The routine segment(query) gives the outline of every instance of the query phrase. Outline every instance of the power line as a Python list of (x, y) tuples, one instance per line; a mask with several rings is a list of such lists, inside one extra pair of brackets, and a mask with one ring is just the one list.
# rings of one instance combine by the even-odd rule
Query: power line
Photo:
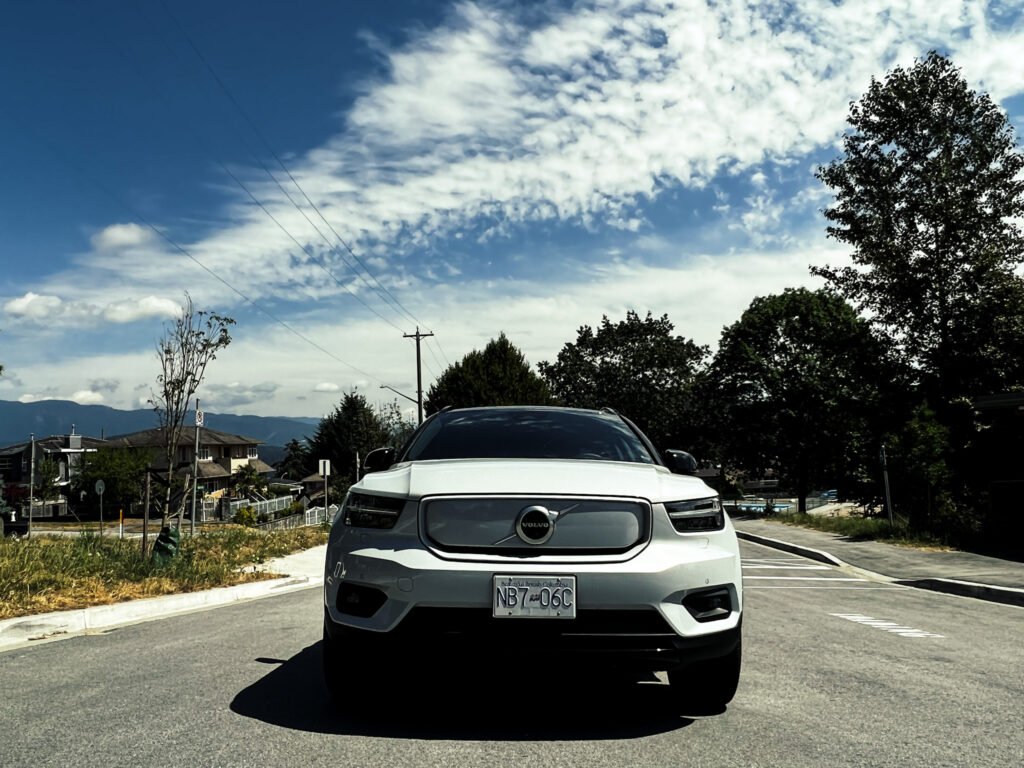
[(28, 127), (16, 116), (8, 112), (3, 115), (16, 122), (30, 136), (40, 143), (57, 158), (123, 208), (135, 219), (153, 232), (177, 251), (188, 258), (214, 278), (259, 311), (299, 338), (325, 354), (332, 359), (361, 375), (381, 384), (383, 383), (379, 378), (338, 357), (273, 314), (259, 305), (247, 295), (209, 267), (120, 198), (115, 192), (96, 179), (83, 168), (46, 140), (40, 137), (37, 132), (28, 131)]
[(323, 264), (323, 260), (317, 256), (300, 243), (251, 191), (224, 163), (217, 161), (220, 166), (246, 193), (250, 198), (296, 245), (313, 260), (341, 287), (350, 293), (353, 297), (381, 319), (397, 330), (403, 330), (380, 313), (365, 301), (346, 284), (344, 284)]
[[(422, 324), (379, 280), (360, 258), (347, 242), (337, 231), (310, 197), (278, 155), (250, 116), (216, 72), (177, 18), (162, 0), (162, 6), (218, 86), (250, 127), (270, 154), (320, 218), (327, 226), (345, 249), (375, 283), (377, 289), (367, 283), (387, 304), (387, 296), (409, 319), (418, 324)], [(282, 190), (298, 211), (301, 209), (281, 186), (274, 175), (263, 165), (264, 169)], [(310, 220), (311, 226), (330, 244), (326, 238)]]
[[(340, 287), (381, 319), (397, 330), (402, 330), (360, 297), (350, 286), (338, 279), (321, 258), (301, 244), (240, 179), (222, 162), (216, 158), (216, 154), (197, 132), (192, 131), (193, 135), (201, 144), (205, 144), (207, 149), (221, 168), (276, 225)], [(255, 151), (237, 130), (234, 134), (291, 203), (327, 244), (330, 250), (341, 254), (319, 230), (305, 212), (297, 205), (288, 192), (280, 183)], [(342, 256), (342, 262), (351, 269), (353, 275), (360, 280), (372, 291), (373, 288), (358, 271), (347, 264)], [(181, 63), (176, 53), (163, 40), (165, 47), (173, 57)], [(137, 66), (133, 68), (141, 80), (142, 75)], [(118, 51), (124, 55), (119, 46)]]

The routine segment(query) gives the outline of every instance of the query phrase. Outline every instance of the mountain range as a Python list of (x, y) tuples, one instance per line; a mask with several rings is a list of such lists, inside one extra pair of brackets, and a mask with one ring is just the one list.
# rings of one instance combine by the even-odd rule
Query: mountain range
[[(50, 400), (27, 403), (0, 400), (0, 447), (28, 441), (32, 433), (36, 438), (69, 434), (73, 429), (78, 434), (100, 439), (157, 427), (156, 413), (149, 409), (125, 411), (99, 405), (81, 405), (72, 401)], [(219, 431), (254, 438), (269, 447), (283, 446), (293, 439), (301, 441), (314, 435), (320, 419), (301, 417), (266, 417), (250, 415), (218, 414), (204, 411), (204, 427)], [(185, 424), (192, 425), (194, 417), (189, 412)]]

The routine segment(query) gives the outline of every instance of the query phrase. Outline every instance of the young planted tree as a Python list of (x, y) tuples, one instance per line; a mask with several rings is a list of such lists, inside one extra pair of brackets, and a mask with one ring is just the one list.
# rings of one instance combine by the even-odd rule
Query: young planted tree
[(634, 421), (661, 448), (688, 448), (694, 436), (687, 427), (690, 390), (700, 365), (707, 354), (707, 349), (686, 338), (673, 334), (674, 327), (666, 315), (654, 319), (650, 312), (642, 319), (633, 311), (628, 311), (625, 320), (613, 324), (606, 315), (597, 331), (588, 326), (581, 326), (575, 343), (566, 343), (553, 363), (541, 362), (538, 367), (555, 396), (566, 406), (588, 408), (610, 407)]
[(553, 403), (548, 387), (540, 376), (533, 372), (523, 353), (501, 332), (498, 339), (492, 339), (482, 351), (474, 350), (442, 373), (428, 391), (427, 413), (432, 413), (449, 406), (458, 407), (511, 405), (544, 405)]
[[(171, 514), (171, 501), (178, 474), (178, 450), (189, 405), (204, 377), (208, 364), (232, 341), (229, 330), (235, 321), (227, 316), (196, 309), (188, 293), (181, 315), (165, 327), (164, 334), (157, 344), (157, 355), (161, 368), (151, 400), (163, 437), (164, 458), (167, 468), (167, 485), (161, 527), (167, 527)], [(181, 499), (183, 506), (187, 494), (183, 493)]]

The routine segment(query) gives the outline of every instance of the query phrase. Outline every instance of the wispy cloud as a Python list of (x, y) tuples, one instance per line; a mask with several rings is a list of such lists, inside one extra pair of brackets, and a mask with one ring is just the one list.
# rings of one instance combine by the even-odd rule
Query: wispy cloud
[[(290, 169), (339, 234), (372, 264), (382, 284), (447, 332), (446, 347), (466, 352), (506, 329), (534, 359), (550, 358), (580, 324), (633, 309), (670, 310), (681, 331), (707, 344), (746, 307), (754, 292), (808, 283), (807, 264), (842, 261), (844, 254), (823, 240), (816, 210), (825, 200), (811, 177), (812, 158), (836, 150), (850, 102), (895, 63), (905, 65), (934, 46), (953, 55), (973, 85), (1003, 99), (1024, 93), (1024, 73), (1016, 62), (1024, 41), (1020, 6), (976, 0), (866, 0), (833, 4), (814, 0), (632, 1), (594, 0), (565, 7), (459, 2), (436, 28), (411, 30), (398, 47), (371, 41), (383, 75), (363, 81), (337, 135), (290, 161)], [(95, 233), (74, 265), (3, 301), (7, 330), (95, 326), (174, 316), (185, 283), (199, 306), (229, 310), (245, 301), (196, 262), (257, 303), (302, 308), (295, 325), (349, 359), (400, 389), (410, 387), (407, 347), (386, 355), (380, 340), (396, 334), (348, 295), (353, 293), (392, 317), (315, 211), (299, 212), (276, 185), (251, 168), (237, 171), (281, 226), (230, 183), (219, 224), (180, 241), (194, 261), (139, 224), (116, 222)], [(219, 404), (256, 405), (287, 393), (294, 398), (377, 385), (356, 370), (340, 376), (335, 362), (303, 363), (303, 379), (278, 385), (214, 381), (209, 396)], [(607, 260), (603, 243), (589, 259), (564, 258), (552, 243), (529, 254), (549, 278), (527, 281), (505, 273), (514, 258), (506, 239), (532, 225), (613, 234), (620, 258)], [(702, 191), (717, 203), (700, 225), (715, 230), (714, 249), (684, 249), (694, 230), (659, 233), (650, 209), (680, 191)], [(282, 349), (305, 345), (273, 324), (244, 330), (224, 357), (246, 370), (276, 370)], [(786, 192), (773, 168), (791, 168)]]

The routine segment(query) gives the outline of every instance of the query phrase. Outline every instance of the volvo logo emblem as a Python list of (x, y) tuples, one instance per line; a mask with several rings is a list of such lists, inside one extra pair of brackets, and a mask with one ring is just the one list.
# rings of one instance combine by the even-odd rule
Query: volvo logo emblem
[(533, 505), (521, 510), (517, 518), (515, 527), (518, 535), (525, 543), (536, 545), (542, 544), (548, 541), (554, 533), (554, 517), (545, 506)]

